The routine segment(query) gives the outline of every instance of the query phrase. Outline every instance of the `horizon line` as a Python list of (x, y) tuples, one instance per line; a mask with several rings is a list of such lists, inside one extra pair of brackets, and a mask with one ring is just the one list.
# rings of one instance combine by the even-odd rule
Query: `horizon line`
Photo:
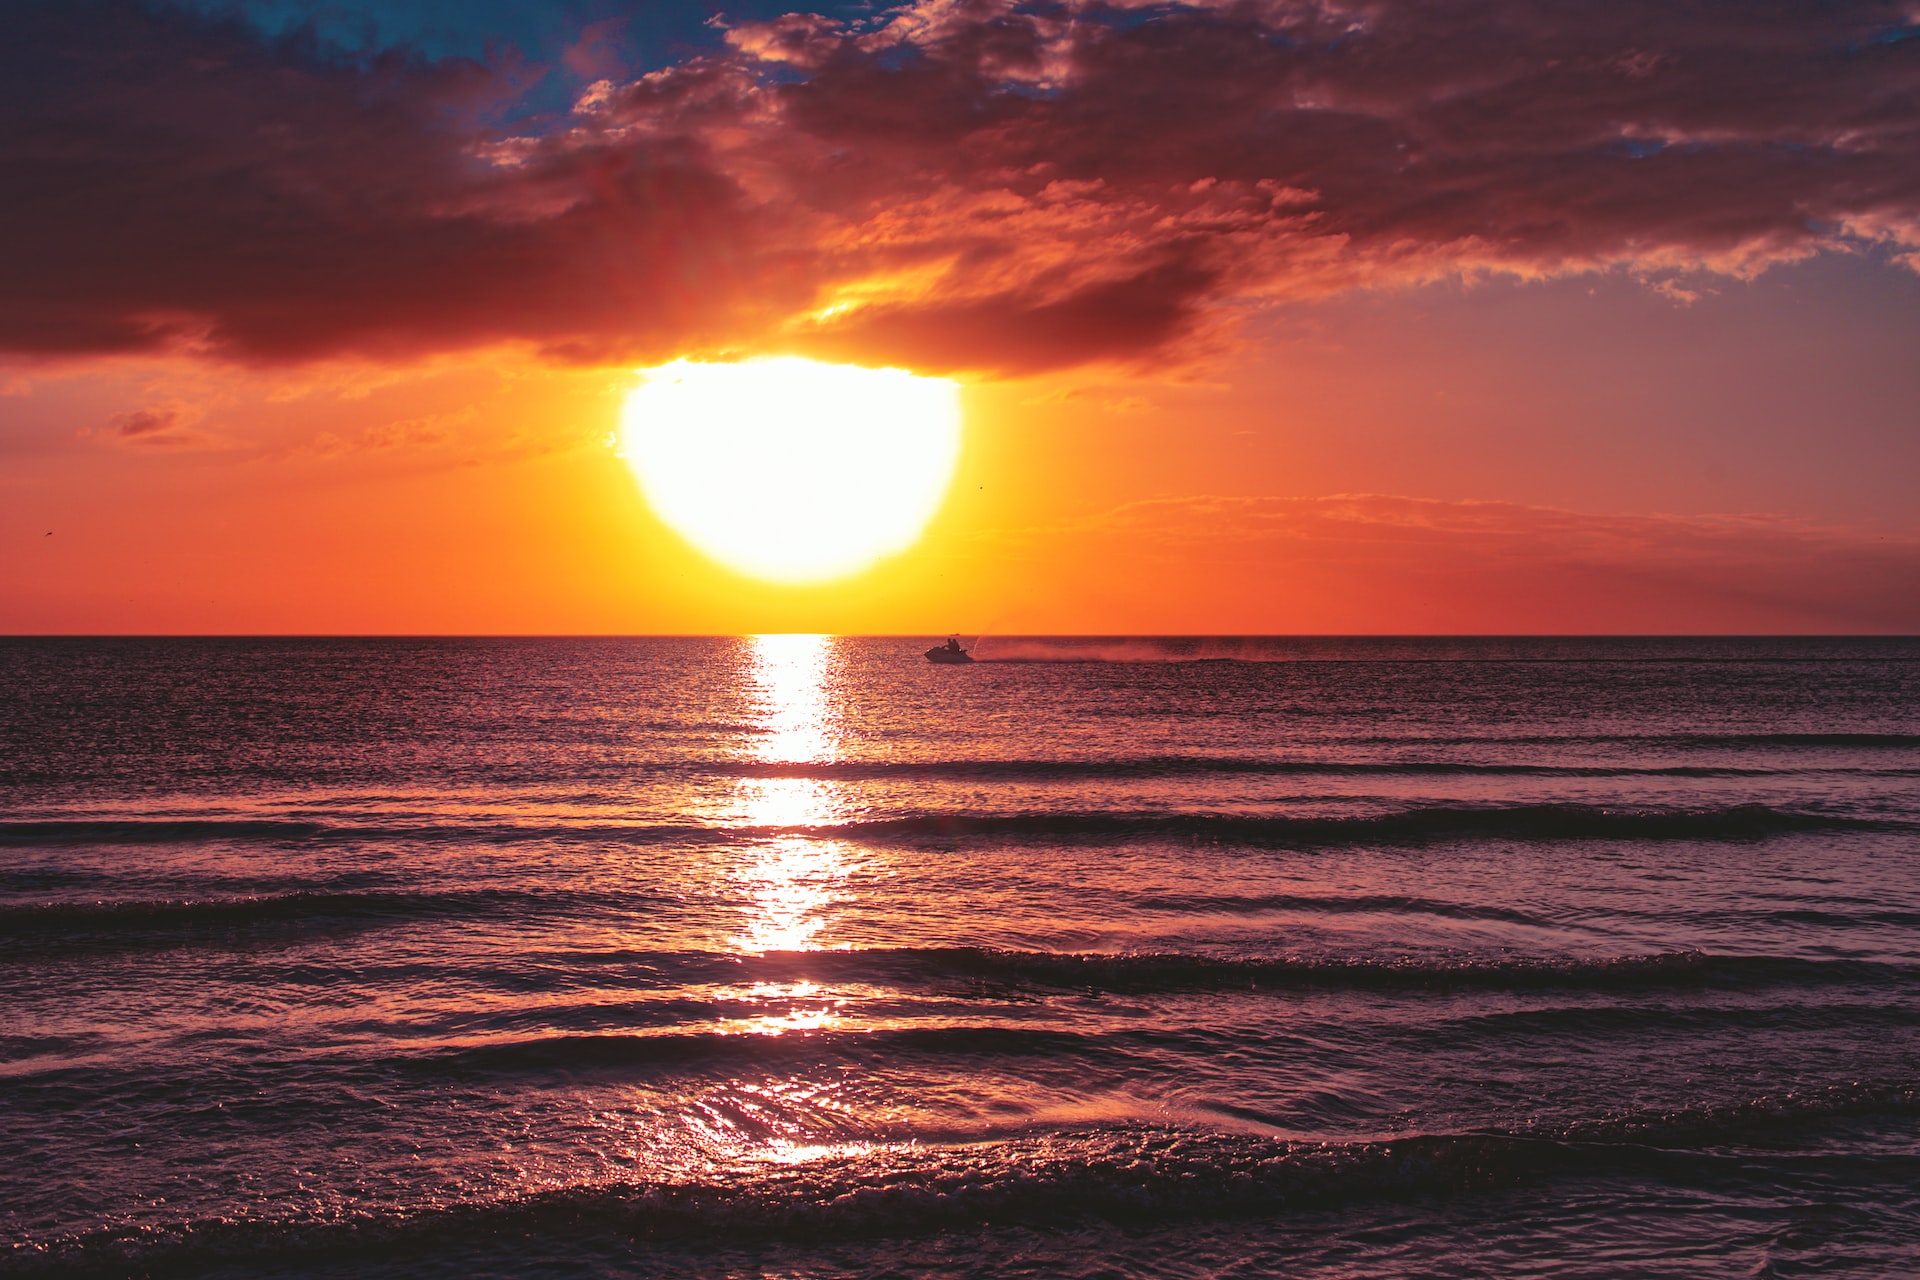
[(1716, 631), (1678, 632), (1013, 632), (978, 633), (952, 629), (941, 632), (843, 632), (807, 630), (718, 632), (250, 632), (0, 632), (0, 641), (47, 640), (624, 640), (655, 639), (737, 639), (768, 635), (816, 635), (839, 639), (882, 639), (919, 640), (931, 636), (976, 635), (976, 643), (986, 639), (1062, 640), (1634, 640), (1920, 640), (1920, 632), (1720, 632)]

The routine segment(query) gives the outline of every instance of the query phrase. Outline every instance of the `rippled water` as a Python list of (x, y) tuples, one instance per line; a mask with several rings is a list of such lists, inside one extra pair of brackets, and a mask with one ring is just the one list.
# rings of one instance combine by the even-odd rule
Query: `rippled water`
[(1897, 1275), (1920, 1265), (1920, 641), (988, 641), (971, 668), (922, 662), (923, 641), (779, 636), (734, 641), (0, 641), (0, 1236), (0, 1271), (30, 1274), (511, 1276), (666, 1275)]

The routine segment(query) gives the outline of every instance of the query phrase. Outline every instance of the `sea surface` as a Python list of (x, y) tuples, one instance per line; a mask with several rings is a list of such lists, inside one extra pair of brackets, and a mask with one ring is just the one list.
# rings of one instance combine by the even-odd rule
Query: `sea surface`
[(1913, 1276), (1920, 1273), (1920, 642), (1909, 640), (983, 640), (973, 666), (930, 666), (921, 639), (772, 636), (712, 640), (0, 640), (0, 1274), (345, 1277)]

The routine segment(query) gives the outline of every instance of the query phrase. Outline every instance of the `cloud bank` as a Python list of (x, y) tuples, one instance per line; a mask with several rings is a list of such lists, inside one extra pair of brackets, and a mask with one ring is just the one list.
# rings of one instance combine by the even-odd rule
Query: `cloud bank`
[(266, 364), (350, 355), (400, 359), (508, 343), (591, 364), (777, 348), (930, 370), (1017, 373), (1177, 354), (1270, 300), (1489, 272), (1544, 275), (1622, 266), (1657, 283), (1697, 270), (1743, 274), (1824, 250), (1880, 244), (1920, 265), (1920, 8), (1881, 0), (1624, 0), (1604, 5), (1513, 0), (1115, 4), (932, 0), (851, 22), (804, 14), (727, 31), (725, 46), (675, 66), (597, 80), (564, 117), (515, 116), (521, 74), (512, 61), (431, 60), (404, 50), (350, 57), (305, 36), (269, 39), (243, 23), (130, 0), (0, 0), (0, 352), (57, 357), (174, 350)]

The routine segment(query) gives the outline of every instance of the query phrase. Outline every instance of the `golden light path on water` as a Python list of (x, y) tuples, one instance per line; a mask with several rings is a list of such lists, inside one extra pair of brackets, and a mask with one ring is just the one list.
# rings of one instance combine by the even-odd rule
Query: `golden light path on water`
[[(740, 929), (728, 942), (736, 951), (757, 954), (816, 950), (849, 867), (844, 843), (798, 833), (769, 831), (734, 873), (747, 905)], [(832, 696), (830, 638), (818, 635), (765, 635), (751, 638), (748, 676), (758, 728), (749, 758), (763, 765), (824, 763), (836, 758), (839, 745), (838, 719)], [(739, 780), (734, 817), (735, 825), (753, 830), (825, 825), (838, 819), (838, 786), (830, 780), (808, 777), (747, 777)], [(811, 982), (757, 984), (749, 994), (786, 1005), (785, 1013), (754, 1018), (746, 1029), (768, 1033), (829, 1028), (839, 1022), (838, 1002)]]
[[(603, 1153), (658, 1181), (703, 1180), (754, 1165), (787, 1165), (872, 1152), (876, 1144), (843, 1136), (861, 1107), (848, 1093), (859, 1086), (844, 1073), (801, 1066), (764, 1074), (749, 1069), (683, 1096), (635, 1096), (632, 1111), (601, 1114)], [(822, 949), (821, 939), (844, 895), (853, 856), (843, 842), (778, 830), (839, 821), (843, 801), (838, 783), (818, 778), (747, 776), (736, 779), (729, 796), (711, 817), (738, 833), (762, 832), (732, 844), (716, 870), (722, 894), (737, 904), (733, 930), (714, 941), (741, 958)], [(836, 759), (841, 747), (832, 638), (816, 635), (769, 635), (747, 638), (737, 664), (738, 690), (751, 730), (738, 754), (743, 763), (759, 766), (822, 763)], [(710, 989), (717, 1004), (767, 1010), (713, 1018), (701, 1029), (711, 1035), (766, 1038), (853, 1029), (843, 1013), (850, 995), (802, 977), (792, 981), (761, 981)]]
[[(843, 888), (850, 860), (844, 843), (798, 833), (769, 833), (732, 872), (744, 909), (739, 930), (727, 942), (747, 955), (815, 950)], [(822, 635), (786, 634), (751, 637), (744, 676), (757, 729), (748, 758), (761, 765), (824, 763), (836, 759), (841, 741), (832, 678), (832, 640)], [(775, 1130), (751, 1154), (783, 1164), (866, 1150), (869, 1144), (809, 1141), (804, 1132), (774, 1118), (802, 1113), (827, 1121), (838, 1111), (830, 1084), (801, 1075), (778, 1081), (730, 1086), (731, 1110), (746, 1108)], [(839, 787), (828, 779), (797, 777), (744, 777), (738, 781), (731, 821), (738, 827), (772, 829), (821, 825), (839, 819)], [(727, 1021), (724, 1030), (770, 1036), (831, 1030), (842, 1024), (846, 999), (810, 980), (756, 983), (741, 993), (749, 999), (776, 1007), (781, 1011)]]

